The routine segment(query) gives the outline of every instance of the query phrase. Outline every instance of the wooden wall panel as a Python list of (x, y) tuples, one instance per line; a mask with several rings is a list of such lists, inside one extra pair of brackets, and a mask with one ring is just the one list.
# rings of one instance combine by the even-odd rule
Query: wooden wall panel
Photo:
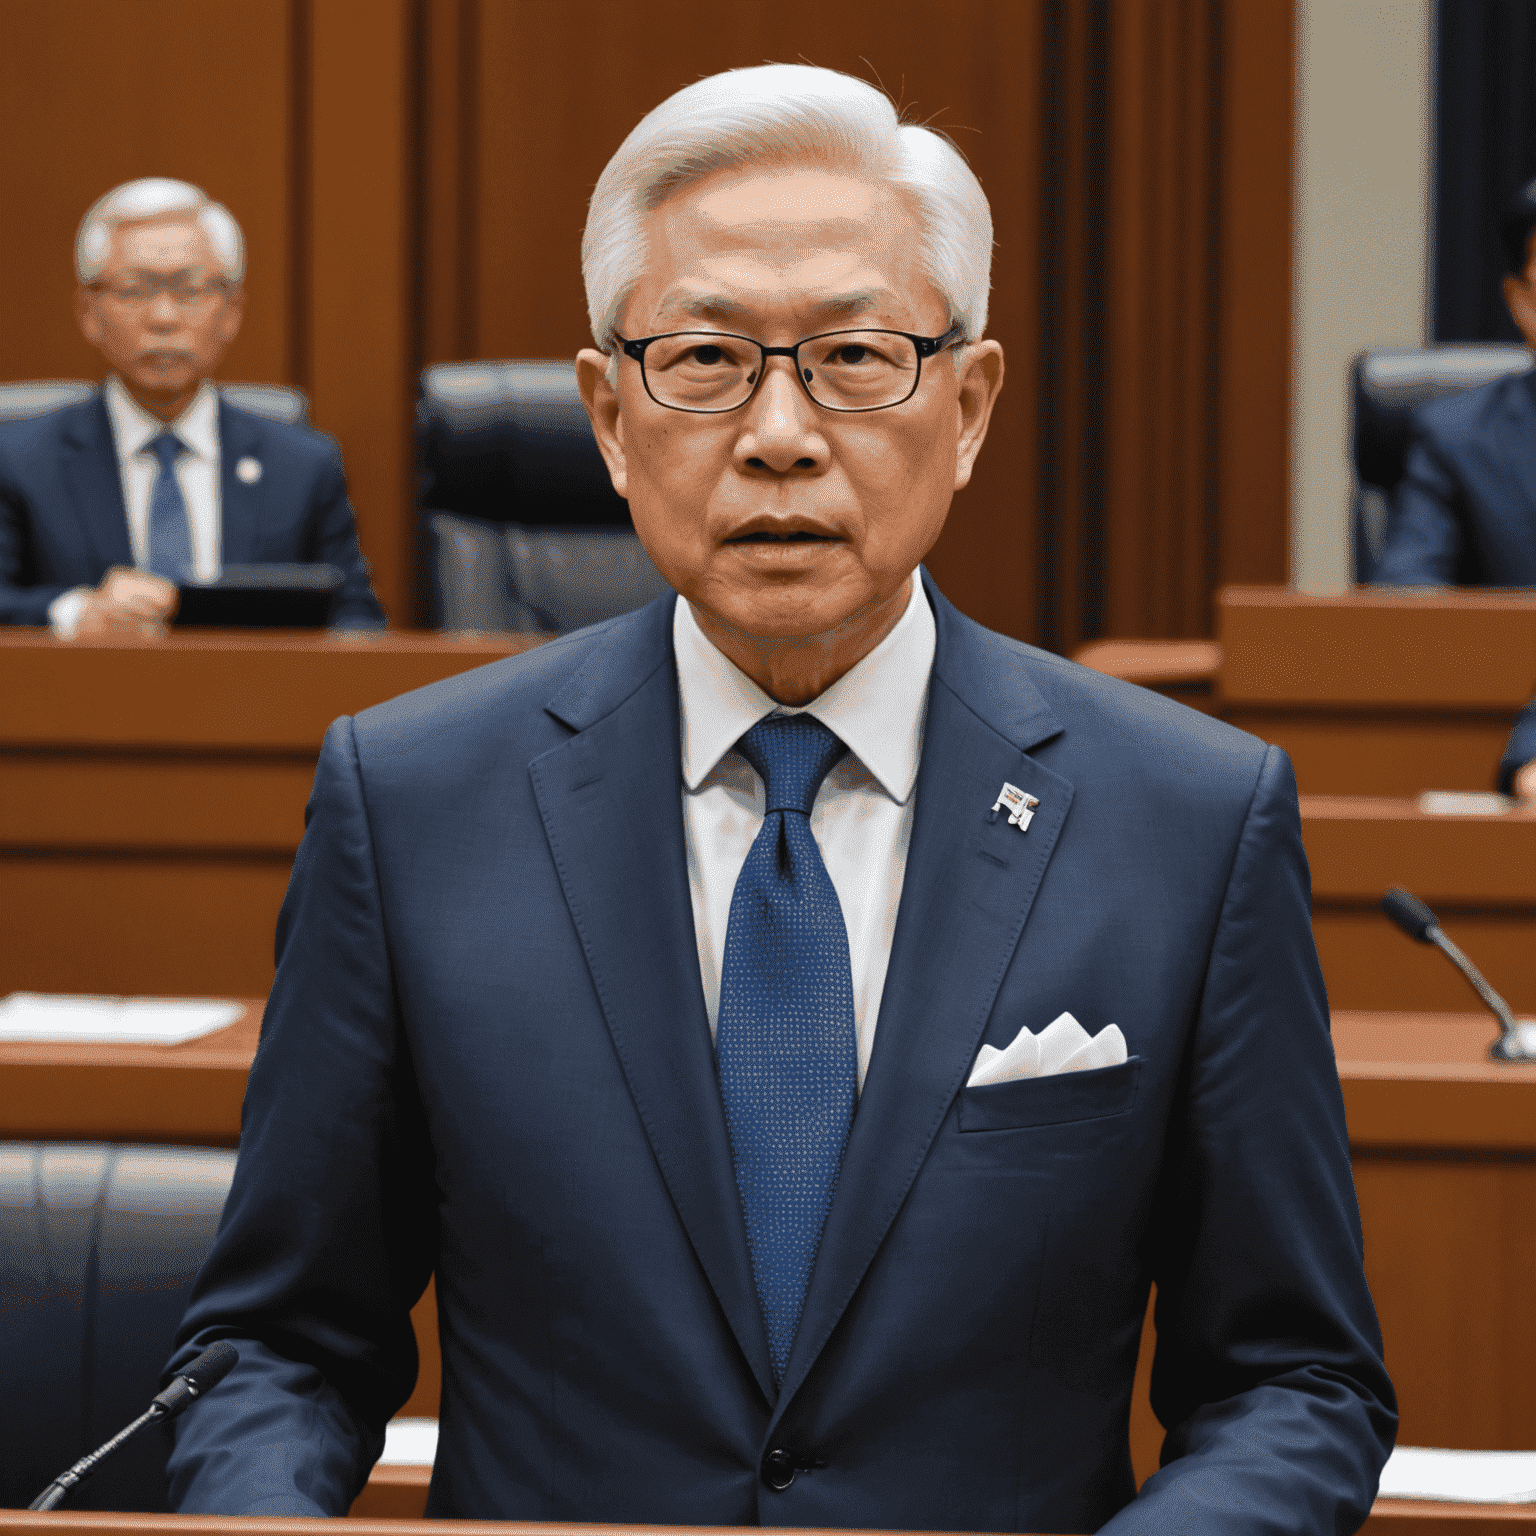
[(0, 336), (0, 379), (100, 377), (100, 360), (78, 332), (73, 316), (73, 244), (79, 221), (92, 202), (116, 184), (140, 175), (164, 175), (192, 181), (229, 206), (247, 234), (249, 278), (246, 322), (222, 369), (228, 379), (295, 381), (292, 343), (291, 69), (294, 17), (293, 0), (165, 0), (129, 5), (111, 0), (0, 0), (0, 199), (8, 231), (0, 246), (0, 287), (9, 297)]

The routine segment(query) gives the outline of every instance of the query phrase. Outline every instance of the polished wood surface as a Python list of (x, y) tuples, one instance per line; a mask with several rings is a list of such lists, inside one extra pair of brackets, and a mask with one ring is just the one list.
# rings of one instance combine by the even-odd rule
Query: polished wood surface
[(1217, 595), (1218, 637), (1224, 654), (1216, 694), (1221, 717), (1284, 748), (1291, 756), (1303, 793), (1408, 796), (1427, 789), (1490, 790), (1514, 716), (1536, 693), (1536, 594), (1355, 589), (1341, 596), (1316, 596), (1278, 587), (1229, 587)]
[(16, 989), (155, 994), (264, 994), (271, 983), (273, 934), (324, 732), (335, 718), (536, 645), (542, 637), (403, 634), (350, 638), (315, 632), (176, 632), (162, 641), (59, 642), (43, 630), (0, 630), (6, 706), (0, 713), (0, 932), (0, 993)]
[(1303, 839), (1312, 875), (1314, 932), (1332, 1007), (1456, 1011), (1477, 1006), (1474, 992), (1441, 952), (1404, 936), (1380, 911), (1380, 898), (1391, 886), (1403, 886), (1431, 906), (1447, 931), (1518, 1013), (1536, 1016), (1536, 812), (1518, 811), (1492, 815), (1431, 815), (1420, 810), (1415, 799), (1301, 795)]

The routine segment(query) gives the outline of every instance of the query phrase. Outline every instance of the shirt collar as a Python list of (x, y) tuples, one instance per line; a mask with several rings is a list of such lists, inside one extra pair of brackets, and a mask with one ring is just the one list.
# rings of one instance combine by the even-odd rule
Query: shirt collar
[[(918, 576), (914, 571), (908, 604), (891, 632), (851, 670), (803, 708), (835, 732), (894, 801), (905, 805), (916, 782), (929, 679), (936, 646), (936, 625)], [(673, 637), (678, 674), (682, 721), (682, 769), (687, 790), (695, 792), (719, 761), (757, 721), (776, 711), (799, 713), (800, 709), (781, 707), (720, 651), (701, 630), (687, 601), (679, 597), (674, 612)]]
[[(124, 457), (144, 451), (150, 442), (168, 428), (167, 424), (144, 410), (132, 397), (115, 374), (108, 379), (104, 392), (105, 402), (119, 451)], [(205, 380), (185, 410), (169, 427), (194, 455), (212, 461), (219, 456), (218, 411), (218, 394), (212, 382)]]

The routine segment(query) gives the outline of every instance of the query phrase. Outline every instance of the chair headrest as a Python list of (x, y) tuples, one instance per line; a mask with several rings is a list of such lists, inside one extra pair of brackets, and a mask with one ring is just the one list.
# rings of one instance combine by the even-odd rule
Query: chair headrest
[(238, 409), (288, 424), (297, 425), (307, 424), (309, 419), (309, 400), (302, 390), (286, 385), (247, 383), (220, 384), (219, 391), (226, 403)]
[(559, 360), (440, 364), (423, 371), (417, 415), (418, 467), (422, 508), (490, 522), (542, 526), (629, 526), (628, 504), (615, 494), (578, 393), (574, 365)]
[[(30, 418), (92, 399), (98, 393), (99, 385), (89, 381), (59, 380), (0, 384), (0, 421)], [(302, 424), (308, 422), (309, 404), (304, 392), (290, 386), (269, 384), (236, 383), (219, 385), (221, 396), (233, 407), (290, 424)]]
[(1499, 378), (1528, 370), (1536, 360), (1525, 347), (1502, 344), (1453, 344), (1417, 349), (1382, 349), (1361, 353), (1351, 365), (1352, 453), (1359, 482), (1392, 490), (1402, 478), (1413, 435), (1412, 412), (1433, 400), (1484, 385)]

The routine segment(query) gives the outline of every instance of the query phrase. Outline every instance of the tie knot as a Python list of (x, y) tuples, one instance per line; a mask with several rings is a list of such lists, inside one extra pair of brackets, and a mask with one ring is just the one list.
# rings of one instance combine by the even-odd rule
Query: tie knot
[(172, 469), (177, 458), (187, 450), (185, 445), (174, 432), (166, 431), (159, 435), (148, 444), (148, 450), (158, 461), (162, 471), (169, 473)]
[(758, 722), (737, 742), (737, 749), (763, 779), (766, 793), (765, 814), (788, 809), (809, 816), (823, 778), (849, 750), (836, 734), (809, 714), (788, 716), (770, 716)]

